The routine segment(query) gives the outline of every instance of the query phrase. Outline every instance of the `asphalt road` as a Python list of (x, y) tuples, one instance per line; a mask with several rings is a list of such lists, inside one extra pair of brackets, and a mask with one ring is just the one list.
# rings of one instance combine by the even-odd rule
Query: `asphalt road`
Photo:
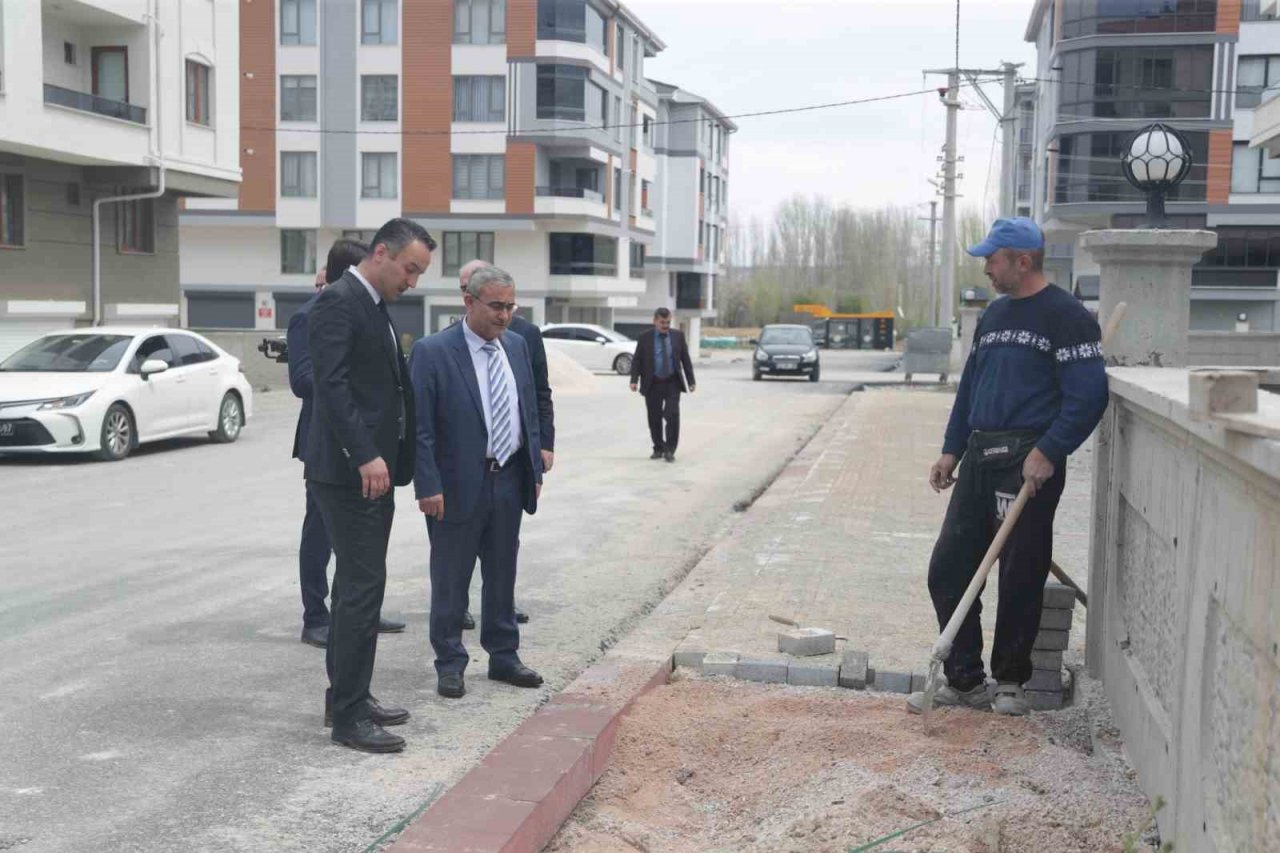
[(123, 463), (0, 459), (0, 764), (0, 851), (360, 851), (453, 782), (552, 693), (570, 681), (668, 591), (731, 520), (735, 502), (751, 499), (852, 389), (841, 372), (882, 369), (896, 360), (891, 354), (825, 353), (824, 381), (750, 382), (748, 360), (720, 354), (702, 363), (698, 393), (684, 400), (684, 432), (676, 465), (650, 461), (642, 401), (614, 376), (597, 393), (557, 398), (558, 458), (537, 516), (525, 519), (517, 600), (533, 617), (522, 633), (522, 657), (548, 679), (538, 692), (489, 683), (475, 631), (465, 636), (473, 657), (463, 701), (438, 698), (426, 634), (428, 545), (410, 489), (399, 489), (384, 614), (409, 621), (407, 633), (381, 638), (374, 687), (379, 699), (411, 709), (405, 753), (372, 757), (333, 746), (322, 726), (323, 652), (298, 643), (301, 616), (295, 559), (304, 498), (300, 464), (289, 458), (297, 401), (283, 392), (258, 395), (258, 414), (235, 445), (219, 446), (189, 439), (145, 448)]

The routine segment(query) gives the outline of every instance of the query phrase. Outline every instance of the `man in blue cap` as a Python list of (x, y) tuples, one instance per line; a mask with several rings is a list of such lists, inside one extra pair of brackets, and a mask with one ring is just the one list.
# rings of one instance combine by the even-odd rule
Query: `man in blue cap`
[[(1044, 235), (1032, 219), (997, 219), (985, 241), (968, 249), (969, 255), (985, 258), (985, 273), (1001, 297), (992, 302), (979, 322), (945, 434), (942, 454), (930, 471), (929, 483), (937, 493), (956, 485), (929, 566), (928, 587), (941, 628), (947, 624), (1022, 484), (1030, 481), (1033, 492), (1000, 556), (999, 592), (991, 670), (997, 684), (993, 698), (988, 696), (982, 658), (981, 599), (975, 600), (958, 633), (944, 668), (948, 685), (939, 690), (934, 702), (1020, 715), (1029, 710), (1022, 685), (1032, 677), (1031, 653), (1039, 628), (1043, 591), (1052, 558), (1053, 517), (1065, 483), (1066, 458), (1094, 431), (1109, 399), (1098, 324), (1077, 299), (1044, 279)], [(924, 694), (914, 693), (908, 699), (908, 709), (919, 712)]]

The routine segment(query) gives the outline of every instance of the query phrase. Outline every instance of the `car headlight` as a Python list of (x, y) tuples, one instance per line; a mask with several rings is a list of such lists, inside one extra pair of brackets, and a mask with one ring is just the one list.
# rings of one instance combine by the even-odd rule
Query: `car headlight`
[(768, 361), (769, 357), (765, 351), (761, 350), (757, 350), (755, 357), (757, 361), (762, 361), (760, 362)]
[(45, 402), (39, 406), (39, 410), (43, 411), (52, 410), (59, 410), (71, 408), (81, 405), (94, 395), (95, 391), (90, 391), (79, 394), (51, 400)]
[(816, 349), (808, 352), (804, 354), (803, 359), (805, 361), (816, 361), (818, 358), (818, 353)]

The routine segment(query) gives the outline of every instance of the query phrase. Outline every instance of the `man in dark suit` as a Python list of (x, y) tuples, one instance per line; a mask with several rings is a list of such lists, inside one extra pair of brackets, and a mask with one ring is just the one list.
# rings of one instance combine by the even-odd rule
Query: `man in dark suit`
[(654, 313), (654, 331), (640, 334), (632, 363), (630, 385), (632, 391), (639, 390), (645, 399), (653, 450), (650, 459), (664, 459), (669, 463), (674, 462), (679, 436), (679, 416), (680, 396), (686, 388), (691, 394), (697, 389), (691, 360), (683, 334), (678, 330), (671, 329), (671, 311), (665, 307), (659, 307)]
[[(517, 314), (511, 317), (508, 329), (524, 338), (529, 353), (536, 391), (542, 462), (544, 474), (551, 472), (554, 462), (554, 412), (545, 347), (540, 329), (534, 324)], [(492, 265), (481, 259), (475, 259), (463, 265), (459, 272), (459, 278), (464, 297), (472, 274), (479, 269)], [(515, 605), (514, 612), (517, 623), (524, 624), (529, 621), (528, 614)], [(476, 626), (469, 609), (464, 614), (464, 629), (471, 630)]]
[[(307, 332), (310, 313), (321, 288), (340, 279), (349, 267), (359, 264), (367, 254), (369, 247), (358, 241), (342, 238), (333, 243), (316, 285), (318, 293), (301, 306), (290, 319), (287, 332), (289, 381), (293, 393), (302, 400), (292, 454), (294, 458), (303, 459), (307, 444), (313, 404), (313, 371)], [(327, 570), (332, 548), (319, 509), (308, 491), (299, 552), (299, 576), (304, 613), (301, 642), (320, 648), (327, 647), (330, 617), (325, 601), (329, 591)], [(380, 618), (378, 631), (385, 634), (404, 631), (404, 623)]]
[(543, 473), (534, 381), (525, 341), (507, 328), (516, 308), (514, 282), (504, 271), (487, 266), (471, 275), (465, 298), (465, 320), (413, 345), (409, 367), (417, 403), (417, 465), (414, 490), (426, 519), (430, 541), (431, 608), (430, 630), (440, 695), (454, 699), (465, 695), (464, 671), (470, 658), (461, 642), (467, 594), (477, 558), (483, 575), (480, 642), (489, 655), (488, 678), (523, 687), (540, 687), (542, 676), (523, 664), (518, 656), (519, 632), (513, 610), (519, 532), (523, 512), (535, 513)]
[(414, 286), (428, 266), (435, 243), (422, 227), (407, 219), (391, 219), (377, 232), (365, 259), (319, 295), (309, 317), (309, 342), (314, 368), (314, 410), (305, 459), (307, 486), (321, 512), (336, 555), (331, 628), (326, 657), (330, 688), (326, 695), (326, 716), (332, 716), (332, 741), (366, 752), (393, 752), (402, 749), (405, 741), (382, 727), (407, 721), (408, 711), (382, 706), (369, 694), (376, 653), (379, 614), (385, 590), (387, 546), (394, 512), (393, 486), (411, 482), (414, 468), (414, 400), (404, 361), (386, 304)]

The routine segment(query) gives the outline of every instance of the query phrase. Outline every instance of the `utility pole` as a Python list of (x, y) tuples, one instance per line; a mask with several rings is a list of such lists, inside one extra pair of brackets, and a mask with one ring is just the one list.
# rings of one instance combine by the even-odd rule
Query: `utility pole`
[(949, 329), (954, 312), (956, 227), (956, 211), (957, 115), (960, 108), (959, 95), (959, 68), (948, 71), (948, 86), (944, 102), (946, 109), (946, 138), (944, 148), (943, 223), (940, 284), (938, 304), (938, 312), (935, 316), (937, 326)]
[(1000, 214), (1004, 217), (1016, 216), (1017, 141), (1015, 137), (1016, 83), (1018, 65), (1004, 61), (1002, 65), (1003, 75), (1004, 109), (1000, 120), (1002, 127), (1002, 158)]
[[(931, 208), (931, 215), (927, 218), (930, 223), (929, 252), (930, 286), (927, 307), (928, 323), (934, 323), (938, 313), (938, 267), (936, 261), (936, 235), (938, 218), (937, 213), (937, 201), (928, 202)], [(925, 217), (919, 217), (922, 221)]]

